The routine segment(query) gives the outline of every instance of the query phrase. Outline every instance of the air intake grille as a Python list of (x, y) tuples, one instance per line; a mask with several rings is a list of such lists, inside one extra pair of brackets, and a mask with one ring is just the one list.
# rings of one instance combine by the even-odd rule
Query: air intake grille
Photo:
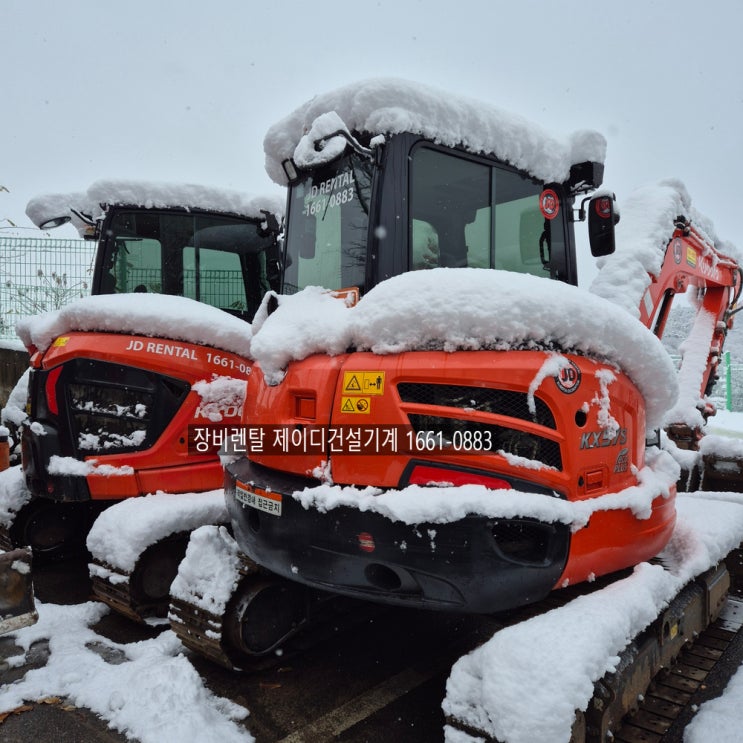
[(561, 471), (562, 467), (560, 448), (557, 442), (519, 430), (467, 420), (425, 415), (409, 414), (409, 419), (414, 431), (424, 433), (430, 432), (433, 440), (441, 440), (454, 442), (466, 438), (462, 435), (466, 430), (470, 439), (472, 433), (479, 432), (478, 442), (488, 442), (490, 447), (478, 446), (476, 453), (495, 454), (502, 451), (508, 454), (539, 462)]
[(528, 397), (526, 393), (483, 387), (456, 385), (409, 383), (401, 383), (396, 386), (402, 402), (450, 407), (502, 415), (537, 423), (548, 428), (556, 429), (555, 419), (549, 407), (540, 399), (534, 398), (536, 414), (532, 414), (528, 406)]
[(58, 382), (64, 386), (65, 410), (67, 414), (72, 446), (78, 456), (142, 450), (152, 446), (168, 424), (191, 389), (187, 382), (133, 367), (85, 359), (77, 359), (67, 365)]

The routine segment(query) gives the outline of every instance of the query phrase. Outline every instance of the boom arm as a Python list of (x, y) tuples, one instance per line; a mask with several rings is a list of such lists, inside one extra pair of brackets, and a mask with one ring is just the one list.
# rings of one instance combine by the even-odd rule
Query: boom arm
[[(706, 402), (702, 410), (697, 402), (709, 393), (717, 377), (717, 370), (728, 330), (732, 327), (735, 308), (741, 289), (741, 269), (735, 260), (720, 253), (711, 242), (681, 215), (676, 219), (674, 232), (668, 244), (662, 266), (657, 276), (651, 276), (651, 283), (645, 291), (639, 308), (641, 321), (659, 337), (663, 335), (674, 297), (687, 291), (690, 286), (696, 287), (701, 299), (697, 308), (697, 316), (689, 338), (693, 341), (683, 354), (679, 377), (681, 396), (679, 404), (671, 411), (669, 433), (679, 445), (694, 449), (700, 435), (699, 429), (708, 416), (714, 413), (714, 407)], [(696, 405), (700, 418), (696, 421), (690, 419), (685, 410)]]

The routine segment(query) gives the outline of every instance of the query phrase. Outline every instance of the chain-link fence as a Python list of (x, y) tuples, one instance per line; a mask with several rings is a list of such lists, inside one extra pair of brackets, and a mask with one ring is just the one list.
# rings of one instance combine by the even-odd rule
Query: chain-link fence
[(0, 338), (7, 339), (15, 338), (15, 323), (24, 317), (56, 309), (75, 299), (89, 294), (95, 250), (95, 242), (72, 239), (43, 239), (0, 236)]

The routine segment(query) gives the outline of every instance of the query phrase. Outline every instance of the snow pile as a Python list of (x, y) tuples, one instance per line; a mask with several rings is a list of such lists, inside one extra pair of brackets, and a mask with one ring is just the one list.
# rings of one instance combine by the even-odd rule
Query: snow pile
[(702, 398), (702, 381), (707, 369), (710, 346), (717, 320), (713, 313), (700, 309), (695, 319), (693, 327), (688, 337), (681, 345), (682, 362), (678, 373), (679, 395), (677, 403), (666, 414), (664, 421), (666, 425), (684, 423), (693, 429), (705, 427), (705, 419), (702, 414), (705, 404)]
[(79, 460), (73, 457), (64, 457), (57, 455), (52, 455), (49, 460), (47, 471), (49, 475), (64, 476), (74, 476), (85, 477), (89, 475), (95, 475), (105, 477), (121, 477), (134, 475), (134, 468), (129, 465), (118, 466), (107, 464), (98, 464), (98, 460), (94, 459), (84, 460)]
[(619, 305), (636, 318), (640, 317), (639, 307), (651, 278), (659, 275), (664, 259), (667, 246), (674, 231), (675, 220), (680, 215), (686, 216), (705, 239), (722, 253), (740, 261), (739, 252), (735, 246), (717, 237), (713, 223), (693, 207), (690, 196), (683, 183), (673, 179), (641, 187), (632, 192), (622, 205), (621, 218), (616, 228), (616, 253), (596, 261), (600, 269), (589, 290)]
[(202, 416), (213, 422), (220, 422), (225, 415), (232, 416), (237, 416), (241, 414), (245, 402), (247, 391), (247, 381), (224, 376), (215, 375), (211, 381), (201, 380), (192, 385), (192, 389), (200, 396), (201, 400), (198, 410), (194, 414), (194, 418)]
[(294, 295), (278, 297), (278, 309), (266, 318), (264, 299), (259, 322), (254, 325), (251, 350), (270, 382), (278, 382), (289, 359), (300, 359), (315, 353), (339, 354), (350, 347), (379, 354), (390, 354), (422, 349), (467, 350), (525, 348), (577, 352), (618, 366), (627, 373), (645, 398), (648, 429), (656, 428), (676, 398), (676, 373), (670, 357), (656, 337), (635, 319), (617, 312), (615, 304), (564, 283), (523, 274), (487, 269), (465, 268), (438, 268), (402, 274), (378, 284), (351, 309), (314, 286)]
[(40, 227), (46, 220), (67, 216), (72, 217), (72, 223), (83, 237), (90, 227), (72, 212), (71, 208), (94, 221), (103, 218), (105, 205), (120, 205), (150, 208), (164, 208), (179, 207), (189, 209), (199, 209), (239, 215), (252, 219), (265, 219), (264, 211), (272, 212), (280, 218), (284, 211), (285, 197), (281, 195), (253, 196), (234, 190), (191, 184), (108, 179), (95, 182), (84, 192), (41, 195), (31, 200), (26, 207), (26, 214), (33, 223)]
[(30, 367), (22, 375), (16, 383), (9, 396), (6, 405), (0, 414), (0, 423), (4, 425), (11, 425), (17, 429), (26, 422), (28, 416), (26, 412), (26, 407), (30, 374)]
[[(300, 360), (317, 352), (335, 355), (343, 353), (348, 349), (352, 341), (349, 325), (349, 310), (344, 302), (328, 291), (320, 287), (308, 287), (298, 293), (290, 295), (280, 295), (270, 292), (266, 295), (254, 319), (252, 327), (251, 352), (254, 359), (259, 361), (269, 383), (278, 383), (283, 377), (283, 371), (291, 360)], [(267, 315), (267, 307), (272, 300), (277, 301), (278, 307), (271, 315)]]
[(286, 159), (296, 157), (298, 163), (319, 162), (332, 159), (343, 151), (346, 141), (338, 137), (329, 139), (318, 153), (314, 147), (315, 139), (341, 130), (366, 133), (373, 136), (409, 132), (431, 138), (435, 142), (450, 146), (463, 146), (473, 153), (489, 153), (545, 181), (565, 182), (572, 164), (588, 161), (604, 162), (607, 141), (595, 131), (579, 131), (560, 141), (530, 121), (483, 102), (455, 95), (429, 86), (392, 78), (373, 78), (346, 86), (313, 98), (270, 128), (264, 140), (267, 173), (279, 185), (287, 182), (281, 163)]
[(722, 696), (704, 703), (697, 714), (684, 730), (684, 743), (709, 743), (713, 740), (717, 743), (739, 743), (741, 735), (740, 726), (740, 711), (743, 707), (743, 668), (741, 666), (729, 682)]
[(186, 554), (179, 566), (178, 573), (171, 586), (170, 592), (172, 597), (185, 601), (217, 616), (222, 616), (228, 601), (240, 578), (239, 567), (240, 563), (237, 544), (225, 527), (206, 525), (195, 530), (191, 535)]
[(77, 229), (80, 236), (84, 237), (90, 232), (90, 226), (85, 220), (73, 213), (71, 209), (88, 216), (93, 220), (100, 218), (103, 214), (101, 207), (87, 196), (86, 192), (72, 192), (70, 193), (53, 193), (33, 198), (26, 206), (26, 214), (33, 223), (38, 227), (54, 219), (69, 217), (72, 225)]
[(96, 559), (126, 573), (133, 570), (139, 555), (149, 546), (166, 537), (179, 532), (191, 531), (203, 525), (228, 522), (223, 489), (208, 492), (177, 494), (159, 493), (137, 498), (129, 498), (106, 509), (96, 520), (88, 535), (87, 546), (92, 556)]
[(659, 497), (668, 497), (678, 477), (678, 467), (669, 455), (658, 450), (650, 450), (645, 467), (636, 474), (639, 484), (618, 492), (579, 501), (568, 501), (542, 494), (511, 490), (493, 490), (481, 485), (441, 486), (425, 486), (411, 485), (401, 490), (353, 487), (325, 484), (295, 492), (291, 495), (307, 509), (314, 508), (324, 513), (338, 507), (352, 507), (364, 512), (376, 512), (392, 520), (412, 525), (423, 523), (451, 523), (474, 514), (481, 516), (501, 518), (531, 517), (547, 523), (559, 522), (571, 525), (574, 531), (586, 526), (592, 514), (601, 511), (628, 509), (639, 519), (650, 517), (652, 501)]
[[(678, 521), (672, 538), (661, 556), (667, 568), (646, 563), (639, 565), (631, 576), (594, 593), (581, 597), (558, 609), (496, 633), (492, 639), (457, 662), (449, 678), (443, 708), (447, 715), (507, 743), (530, 743), (537, 740), (568, 742), (576, 710), (585, 710), (592, 696), (595, 682), (606, 673), (615, 670), (619, 655), (631, 639), (648, 625), (689, 580), (716, 563), (743, 540), (743, 501), (729, 502), (711, 493), (701, 493), (694, 497), (677, 497)], [(447, 741), (463, 740), (459, 733), (450, 736), (447, 731)], [(535, 714), (535, 710), (549, 710), (549, 714)]]
[(207, 345), (247, 357), (250, 350), (251, 335), (250, 326), (240, 319), (214, 307), (184, 297), (137, 293), (93, 296), (78, 300), (58, 310), (28, 317), (18, 322), (16, 329), (17, 333), (26, 346), (45, 351), (55, 338), (73, 331), (92, 331), (122, 333), (182, 341), (199, 345)]
[(706, 434), (701, 440), (699, 446), (699, 451), (701, 455), (713, 455), (719, 457), (743, 460), (743, 439), (711, 434)]
[(0, 527), (8, 529), (12, 524), (15, 516), (20, 510), (31, 498), (31, 493), (27, 490), (21, 466), (17, 465), (0, 472)]
[[(249, 714), (245, 708), (214, 694), (204, 685), (198, 673), (183, 654), (183, 647), (173, 633), (168, 630), (154, 639), (126, 645), (115, 643), (90, 628), (109, 611), (103, 604), (89, 603), (70, 606), (38, 603), (39, 623), (15, 633), (15, 641), (27, 653), (34, 643), (48, 639), (50, 655), (45, 667), (29, 670), (22, 680), (0, 687), (0, 711), (11, 711), (24, 703), (54, 696), (63, 697), (79, 707), (86, 707), (108, 721), (110, 727), (141, 743), (161, 743), (166, 740), (181, 743), (202, 743), (206, 738), (224, 743), (247, 743), (254, 739), (238, 722)], [(115, 662), (107, 662), (94, 648), (117, 657)], [(25, 654), (8, 660), (13, 665), (21, 665), (25, 660)]]
[(684, 185), (678, 181), (665, 181), (641, 187), (632, 192), (621, 206), (621, 218), (616, 227), (616, 253), (596, 261), (600, 269), (589, 291), (612, 301), (639, 319), (641, 301), (651, 281), (651, 276), (657, 277), (662, 266), (667, 246), (673, 232), (676, 218), (680, 215), (690, 215), (691, 199)]

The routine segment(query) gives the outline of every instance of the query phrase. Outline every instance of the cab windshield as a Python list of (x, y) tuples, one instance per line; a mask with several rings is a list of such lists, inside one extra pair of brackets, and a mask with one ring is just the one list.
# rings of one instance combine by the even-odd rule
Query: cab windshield
[(302, 181), (292, 186), (288, 213), (287, 242), (287, 255), (283, 288), (284, 293), (291, 294), (310, 286), (320, 286), (330, 289), (364, 285), (366, 268), (372, 164), (362, 156), (352, 153), (311, 173)]
[(102, 294), (133, 292), (160, 293), (187, 297), (227, 311), (248, 320), (252, 318), (268, 288), (278, 289), (278, 255), (274, 237), (261, 235), (259, 222), (222, 215), (138, 209), (120, 209), (113, 214), (107, 229), (101, 264), (98, 292)]

